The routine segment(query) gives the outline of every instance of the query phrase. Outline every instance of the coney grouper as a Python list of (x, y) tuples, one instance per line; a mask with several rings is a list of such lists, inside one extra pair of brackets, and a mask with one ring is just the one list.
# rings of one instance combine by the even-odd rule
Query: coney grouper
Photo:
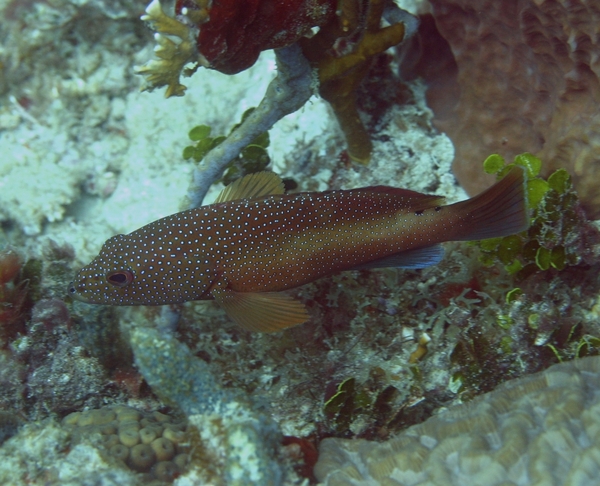
[(442, 257), (441, 241), (476, 240), (509, 235), (528, 229), (529, 219), (526, 208), (524, 170), (516, 165), (504, 178), (482, 193), (466, 201), (444, 206), (442, 197), (386, 186), (374, 186), (356, 189), (285, 194), (281, 179), (274, 173), (262, 172), (245, 176), (226, 187), (213, 204), (177, 213), (155, 221), (127, 235), (116, 235), (106, 241), (97, 257), (77, 274), (69, 289), (70, 295), (78, 300), (93, 304), (124, 305), (160, 305), (214, 299), (234, 321), (248, 330), (268, 332), (278, 331), (305, 322), (309, 316), (303, 304), (282, 292), (340, 271), (389, 267), (420, 268), (438, 263)]

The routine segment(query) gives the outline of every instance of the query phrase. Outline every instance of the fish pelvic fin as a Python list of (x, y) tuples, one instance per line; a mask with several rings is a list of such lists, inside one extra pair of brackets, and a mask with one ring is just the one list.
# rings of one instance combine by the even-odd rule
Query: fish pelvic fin
[(455, 240), (477, 240), (507, 236), (527, 230), (530, 224), (530, 218), (528, 213), (525, 170), (519, 166), (515, 166), (507, 173), (505, 177), (483, 192), (466, 201), (454, 204), (455, 208), (464, 214), (463, 219), (467, 224), (467, 230)]
[(246, 330), (258, 332), (276, 332), (304, 323), (309, 319), (309, 315), (302, 303), (283, 293), (269, 292), (262, 293), (238, 292), (228, 289), (217, 289), (212, 290), (212, 294), (217, 302), (225, 311), (229, 317)]
[(219, 203), (242, 199), (248, 199), (271, 195), (278, 195), (284, 193), (284, 186), (281, 178), (276, 173), (265, 171), (260, 172), (247, 175), (236, 180), (223, 189), (213, 203)]

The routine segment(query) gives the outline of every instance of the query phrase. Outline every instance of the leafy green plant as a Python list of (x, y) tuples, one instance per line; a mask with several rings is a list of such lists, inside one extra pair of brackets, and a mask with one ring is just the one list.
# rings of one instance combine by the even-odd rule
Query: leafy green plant
[(570, 177), (566, 170), (560, 168), (545, 179), (539, 176), (542, 164), (540, 159), (529, 153), (525, 153), (515, 157), (514, 163), (506, 164), (503, 158), (496, 154), (489, 156), (484, 162), (484, 170), (501, 178), (516, 164), (525, 168), (527, 176), (527, 195), (531, 218), (531, 224), (528, 230), (519, 234), (485, 240), (477, 243), (482, 252), (481, 261), (487, 265), (492, 265), (499, 261), (519, 282), (537, 271), (546, 271), (552, 269), (559, 271), (570, 265), (578, 264), (579, 258), (575, 242), (579, 233), (581, 218), (577, 210), (579, 204), (577, 196), (572, 186)]
[[(241, 151), (240, 155), (231, 161), (228, 165), (224, 175), (220, 182), (227, 185), (240, 177), (248, 174), (262, 171), (269, 165), (270, 159), (266, 150), (270, 143), (269, 132), (263, 132)], [(222, 136), (211, 137), (211, 127), (207, 125), (200, 125), (191, 129), (188, 135), (193, 144), (185, 147), (183, 151), (183, 158), (187, 160), (193, 158), (195, 162), (199, 162), (213, 149), (223, 142), (228, 137)], [(254, 108), (250, 108), (244, 113), (240, 122), (232, 128), (230, 135), (251, 114)]]
[(349, 429), (352, 422), (355, 418), (357, 410), (369, 405), (369, 400), (363, 390), (359, 389), (357, 390), (355, 378), (347, 378), (339, 384), (335, 393), (325, 403), (323, 409), (325, 415), (337, 432), (343, 432)]
[[(382, 369), (374, 368), (370, 372), (370, 377), (365, 383), (358, 383), (354, 377), (347, 378), (338, 384), (332, 396), (327, 399), (323, 405), (323, 413), (330, 428), (338, 434), (344, 434), (348, 432), (355, 421), (362, 416), (364, 423), (371, 424), (371, 433), (380, 428), (389, 429), (402, 410), (399, 390), (380, 378), (374, 378)], [(421, 394), (419, 387), (415, 387), (417, 396)]]

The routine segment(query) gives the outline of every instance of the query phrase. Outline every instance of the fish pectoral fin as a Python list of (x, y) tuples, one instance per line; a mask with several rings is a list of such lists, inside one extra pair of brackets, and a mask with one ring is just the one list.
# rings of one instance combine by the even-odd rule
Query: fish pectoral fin
[(246, 330), (262, 332), (275, 332), (304, 323), (309, 319), (309, 315), (302, 303), (283, 293), (262, 293), (238, 292), (228, 289), (215, 289), (212, 293), (215, 299), (223, 308), (229, 317)]
[(352, 270), (358, 270), (393, 267), (417, 269), (437, 264), (442, 260), (444, 254), (444, 250), (439, 244), (413, 250), (404, 251), (382, 258), (353, 267)]
[(284, 194), (284, 188), (282, 180), (276, 173), (264, 171), (263, 172), (253, 173), (236, 180), (223, 189), (213, 203), (219, 203), (247, 198), (248, 199), (264, 196)]

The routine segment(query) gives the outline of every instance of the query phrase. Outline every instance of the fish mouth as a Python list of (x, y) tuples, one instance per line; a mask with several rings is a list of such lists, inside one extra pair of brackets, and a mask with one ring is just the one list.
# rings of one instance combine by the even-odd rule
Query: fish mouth
[(68, 295), (75, 300), (83, 302), (87, 302), (86, 301), (77, 291), (77, 289), (74, 283), (74, 281), (71, 281), (68, 286)]

